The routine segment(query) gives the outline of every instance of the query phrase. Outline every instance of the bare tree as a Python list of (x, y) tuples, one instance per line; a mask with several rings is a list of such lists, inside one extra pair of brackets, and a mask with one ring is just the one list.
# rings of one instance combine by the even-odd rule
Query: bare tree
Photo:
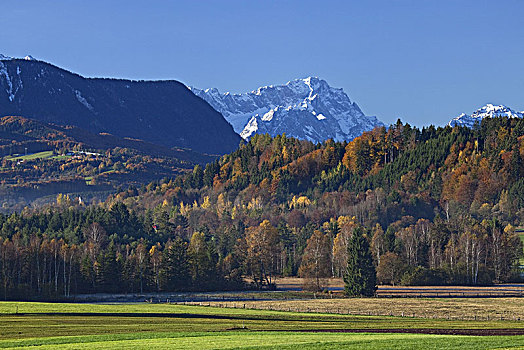
[(308, 239), (306, 247), (303, 254), (302, 263), (297, 274), (305, 279), (304, 285), (305, 289), (322, 290), (325, 285), (326, 278), (330, 276), (330, 255), (330, 241), (327, 235), (318, 230), (315, 230), (311, 237)]

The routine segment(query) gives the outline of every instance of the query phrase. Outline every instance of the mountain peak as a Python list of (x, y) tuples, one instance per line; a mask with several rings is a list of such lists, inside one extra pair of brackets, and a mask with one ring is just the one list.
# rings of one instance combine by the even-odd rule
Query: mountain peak
[[(0, 55), (0, 60), (12, 60), (17, 58), (9, 56), (8, 56), (1, 54)], [(28, 55), (23, 58), (25, 60), (35, 60), (35, 58), (30, 55)]]
[(303, 83), (307, 85), (315, 84), (321, 81), (325, 81), (315, 76), (308, 76), (308, 77), (296, 79), (288, 82), (286, 85), (288, 85), (294, 83)]
[(191, 88), (194, 93), (208, 102), (217, 110), (223, 114), (226, 119), (244, 139), (249, 139), (254, 133), (268, 133), (272, 136), (286, 132), (286, 135), (315, 142), (322, 142), (330, 138), (339, 141), (350, 140), (362, 133), (375, 127), (385, 125), (373, 117), (365, 116), (356, 103), (351, 101), (343, 89), (331, 87), (326, 81), (315, 76), (292, 80), (282, 85), (267, 85), (243, 94), (221, 94), (215, 89), (209, 89), (203, 90)]
[(307, 92), (307, 89), (311, 90), (315, 90), (321, 88), (319, 87), (329, 88), (327, 89), (332, 88), (326, 81), (322, 79), (315, 76), (309, 76), (309, 77), (297, 79), (289, 81), (284, 85), (293, 88), (306, 89), (305, 92)]
[(480, 123), (483, 119), (487, 117), (491, 118), (495, 117), (524, 118), (524, 112), (517, 112), (510, 108), (504, 105), (495, 105), (491, 103), (488, 103), (475, 111), (470, 115), (463, 113), (451, 120), (448, 124), (453, 127), (457, 125), (460, 126), (473, 127), (476, 123)]

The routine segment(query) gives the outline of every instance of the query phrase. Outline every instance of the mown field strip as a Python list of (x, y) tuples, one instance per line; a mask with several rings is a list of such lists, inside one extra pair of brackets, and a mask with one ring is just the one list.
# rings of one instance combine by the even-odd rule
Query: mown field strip
[(481, 337), (409, 334), (356, 334), (334, 333), (327, 334), (294, 332), (211, 332), (205, 333), (163, 333), (114, 335), (110, 336), (54, 337), (39, 339), (27, 339), (23, 341), (0, 341), (0, 347), (5, 348), (70, 349), (120, 349), (124, 348), (143, 349), (280, 349), (380, 349), (386, 348), (405, 349), (423, 348), (430, 349), (455, 349), (460, 348), (475, 349), (512, 348), (517, 349), (524, 346), (524, 337)]

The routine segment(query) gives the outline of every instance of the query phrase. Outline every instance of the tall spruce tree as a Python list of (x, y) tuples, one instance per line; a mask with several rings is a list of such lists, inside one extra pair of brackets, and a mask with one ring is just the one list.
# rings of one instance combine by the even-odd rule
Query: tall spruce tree
[(358, 227), (353, 230), (353, 233), (348, 243), (348, 262), (346, 272), (344, 276), (345, 288), (345, 293), (350, 296), (373, 296), (376, 290), (376, 272), (374, 267), (371, 253), (368, 242), (361, 227)]
[(173, 242), (169, 242), (163, 253), (162, 263), (161, 264), (159, 273), (161, 289), (167, 291), (187, 290), (187, 289), (191, 288), (191, 278), (189, 266), (189, 260), (187, 254), (187, 243), (178, 237)]

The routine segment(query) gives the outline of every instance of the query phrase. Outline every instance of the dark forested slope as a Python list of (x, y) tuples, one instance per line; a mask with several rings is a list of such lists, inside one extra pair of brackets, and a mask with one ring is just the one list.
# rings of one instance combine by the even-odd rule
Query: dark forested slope
[(0, 198), (2, 198), (2, 211), (19, 210), (27, 205), (38, 206), (46, 202), (53, 201), (58, 193), (75, 193), (75, 197), (81, 196), (85, 202), (96, 198), (104, 200), (108, 192), (113, 192), (120, 187), (136, 186), (166, 177), (171, 177), (191, 169), (196, 164), (204, 164), (214, 160), (217, 156), (209, 156), (185, 149), (171, 148), (135, 139), (123, 138), (106, 133), (96, 134), (74, 126), (66, 127), (26, 118), (9, 116), (0, 118), (0, 155), (2, 159), (0, 165)]
[(73, 125), (95, 133), (106, 132), (122, 137), (131, 137), (168, 147), (183, 147), (210, 154), (224, 154), (237, 148), (241, 140), (227, 121), (206, 102), (196, 96), (182, 83), (175, 81), (137, 81), (110, 79), (85, 78), (44, 62), (32, 60), (11, 59), (0, 61), (0, 116), (21, 116), (62, 125)]

